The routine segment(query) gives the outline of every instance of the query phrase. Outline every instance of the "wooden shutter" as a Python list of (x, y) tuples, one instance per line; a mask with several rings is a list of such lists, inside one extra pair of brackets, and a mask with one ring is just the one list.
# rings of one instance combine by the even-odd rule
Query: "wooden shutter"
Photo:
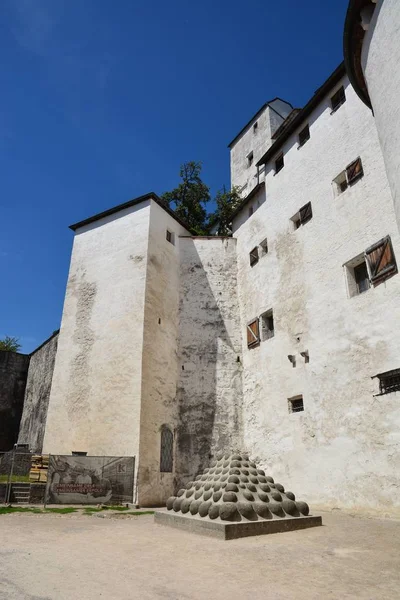
[(249, 348), (258, 344), (260, 339), (259, 336), (259, 321), (257, 317), (256, 319), (251, 322), (247, 325), (247, 344)]
[(371, 281), (375, 286), (380, 283), (397, 272), (397, 266), (391, 242), (390, 236), (387, 236), (369, 248), (365, 252), (365, 256), (369, 269)]
[(258, 247), (255, 247), (250, 253), (250, 265), (252, 266), (258, 262), (259, 258), (258, 251)]
[(311, 202), (309, 202), (301, 208), (299, 212), (301, 224), (304, 224), (311, 220), (312, 216), (312, 209)]
[(363, 169), (362, 165), (361, 158), (357, 158), (357, 159), (347, 166), (346, 171), (347, 176), (347, 180), (349, 184), (354, 182), (355, 181), (360, 177), (363, 175)]

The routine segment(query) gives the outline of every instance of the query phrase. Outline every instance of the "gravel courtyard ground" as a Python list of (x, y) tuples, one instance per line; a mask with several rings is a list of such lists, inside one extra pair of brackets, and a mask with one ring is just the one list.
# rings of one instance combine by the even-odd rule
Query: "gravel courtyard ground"
[(400, 521), (356, 518), (336, 511), (322, 514), (324, 526), (315, 529), (227, 541), (204, 537), (154, 524), (152, 515), (133, 517), (122, 515), (89, 516), (80, 514), (62, 515), (11, 514), (0, 516), (0, 600), (92, 600), (96, 599), (123, 600), (197, 600), (252, 599), (295, 600), (358, 599), (379, 600), (400, 598)]

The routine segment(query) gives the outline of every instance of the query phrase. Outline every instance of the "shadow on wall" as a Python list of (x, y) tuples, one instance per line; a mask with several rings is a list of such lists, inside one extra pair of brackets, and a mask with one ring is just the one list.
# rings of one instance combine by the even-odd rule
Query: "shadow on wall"
[(0, 452), (11, 450), (17, 441), (24, 400), (24, 396), (29, 364), (30, 356), (8, 351), (0, 351)]
[(53, 335), (34, 351), (31, 356), (25, 392), (24, 404), (18, 439), (18, 443), (25, 444), (29, 444), (30, 450), (37, 453), (41, 453), (42, 449), (52, 380), (58, 340), (58, 330)]
[(241, 446), (242, 437), (241, 414), (242, 391), (241, 341), (236, 286), (236, 251), (234, 239), (203, 240), (187, 238), (180, 238), (181, 262), (178, 361), (178, 386), (177, 390), (178, 416), (176, 451), (176, 486), (179, 487), (207, 467), (212, 456), (219, 450), (229, 451)]

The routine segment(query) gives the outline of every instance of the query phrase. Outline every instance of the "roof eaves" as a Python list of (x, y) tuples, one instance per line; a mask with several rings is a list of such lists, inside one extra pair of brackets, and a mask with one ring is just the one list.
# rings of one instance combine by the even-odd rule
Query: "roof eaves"
[(273, 140), (277, 139), (296, 116), (300, 111), (302, 109), (298, 108), (294, 108), (284, 121), (281, 124), (275, 132), (271, 137)]
[(191, 233), (194, 231), (183, 220), (174, 213), (174, 211), (167, 206), (158, 195), (153, 192), (150, 192), (146, 194), (102, 212), (94, 215), (77, 223), (68, 226), (71, 230), (76, 231), (84, 226), (111, 215), (120, 212), (120, 211), (134, 206), (148, 200), (153, 200), (183, 227)]
[(292, 121), (284, 129), (281, 134), (256, 164), (257, 167), (264, 164), (280, 150), (284, 143), (303, 121), (307, 118), (323, 99), (326, 95), (346, 73), (343, 61), (322, 85), (317, 89), (315, 93), (305, 106), (301, 109)]
[(360, 23), (360, 12), (363, 7), (370, 3), (370, 0), (350, 0), (346, 15), (343, 37), (343, 47), (345, 67), (350, 81), (357, 94), (364, 103), (370, 108), (372, 108), (361, 64), (361, 58), (362, 46), (365, 32)]

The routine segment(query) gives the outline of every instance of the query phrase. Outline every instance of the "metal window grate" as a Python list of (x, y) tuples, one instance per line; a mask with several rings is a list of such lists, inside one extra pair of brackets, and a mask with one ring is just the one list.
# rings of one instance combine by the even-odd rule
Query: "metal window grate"
[(400, 369), (397, 369), (384, 373), (376, 375), (379, 379), (380, 390), (380, 394), (387, 394), (393, 392), (400, 391)]
[(173, 472), (173, 434), (171, 430), (167, 426), (163, 426), (161, 430), (161, 437), (160, 460), (160, 472)]
[(294, 413), (304, 411), (303, 397), (302, 396), (294, 398), (288, 399), (289, 411), (290, 413)]

